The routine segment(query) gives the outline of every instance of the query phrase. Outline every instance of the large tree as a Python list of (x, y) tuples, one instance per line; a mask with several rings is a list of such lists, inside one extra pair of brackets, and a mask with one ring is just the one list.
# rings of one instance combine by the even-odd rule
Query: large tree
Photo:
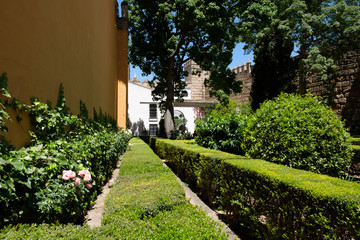
[[(299, 94), (306, 94), (306, 78), (307, 74), (317, 73), (325, 82), (328, 78), (328, 74), (333, 72), (336, 68), (336, 62), (342, 54), (360, 50), (360, 9), (358, 0), (256, 0), (240, 2), (237, 6), (242, 38), (240, 39), (246, 43), (248, 49), (253, 49), (260, 44), (268, 37), (277, 36), (278, 41), (286, 43), (281, 47), (285, 49), (294, 46), (298, 54), (297, 58), (298, 62), (297, 68), (299, 81)], [(267, 50), (273, 54), (280, 49), (277, 48), (270, 48)]]
[(297, 58), (291, 58), (291, 55), (293, 48), (291, 41), (286, 41), (280, 33), (275, 30), (272, 34), (268, 34), (257, 40), (254, 50), (254, 65), (251, 72), (253, 79), (251, 90), (251, 106), (255, 111), (263, 101), (268, 99), (272, 99), (278, 96), (282, 92), (294, 92), (296, 88), (292, 81), (296, 73)]
[(129, 0), (130, 16), (129, 28), (130, 36), (129, 57), (132, 64), (140, 67), (144, 74), (154, 74), (155, 76), (151, 83), (154, 88), (152, 94), (155, 101), (162, 100), (165, 111), (164, 122), (165, 131), (168, 137), (174, 128), (174, 94), (180, 92), (185, 86), (183, 64), (190, 58), (200, 65), (203, 70), (212, 71), (206, 82), (211, 88), (224, 91), (228, 94), (232, 91), (240, 91), (239, 83), (234, 80), (234, 74), (227, 68), (232, 59), (232, 52), (236, 42), (236, 36), (235, 15), (231, 12), (232, 6), (232, 1), (220, 0), (209, 1), (205, 0), (151, 0), (143, 1)]

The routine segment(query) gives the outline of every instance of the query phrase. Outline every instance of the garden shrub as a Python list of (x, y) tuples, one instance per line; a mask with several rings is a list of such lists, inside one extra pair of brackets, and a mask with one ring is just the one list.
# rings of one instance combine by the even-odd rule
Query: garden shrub
[[(20, 106), (29, 113), (33, 123), (32, 140), (29, 146), (16, 151), (9, 151), (1, 154), (0, 159), (0, 211), (0, 227), (10, 223), (25, 222), (43, 223), (66, 222), (79, 223), (83, 221), (84, 215), (93, 203), (97, 195), (101, 192), (101, 188), (111, 176), (112, 172), (115, 168), (120, 155), (125, 152), (130, 135), (120, 131), (114, 124), (114, 120), (100, 111), (96, 120), (86, 119), (86, 107), (82, 103), (80, 117), (71, 114), (65, 103), (65, 98), (62, 86), (60, 86), (57, 107), (53, 109), (50, 103), (44, 104), (33, 98), (31, 105), (24, 105)], [(70, 178), (66, 177), (67, 171), (72, 173)], [(86, 170), (87, 174), (80, 174)]]
[(223, 211), (231, 213), (229, 218), (232, 225), (239, 226), (254, 239), (358, 239), (360, 235), (359, 217), (360, 191), (360, 184), (306, 171), (294, 169), (261, 160), (240, 161), (236, 160), (225, 160), (221, 173), (221, 193), (220, 200)]
[(265, 160), (295, 168), (307, 170), (332, 176), (339, 176), (348, 170), (352, 156), (352, 152), (350, 146), (350, 137), (346, 130), (342, 121), (327, 107), (321, 104), (319, 98), (309, 95), (303, 97), (296, 95), (282, 94), (273, 101), (265, 101), (260, 107), (249, 119), (244, 138), (243, 147), (248, 156)]
[[(195, 188), (205, 197), (205, 201), (215, 201), (213, 205), (224, 211), (230, 224), (244, 234), (244, 239), (360, 239), (360, 187), (358, 183), (346, 181), (341, 179), (302, 170), (295, 169), (258, 159), (251, 159), (241, 156), (204, 148), (187, 141), (178, 141), (156, 138), (151, 138), (151, 145), (156, 153), (160, 153), (161, 157), (177, 164), (177, 169), (187, 169), (191, 167), (197, 180)], [(194, 164), (182, 166), (181, 157), (185, 152)]]
[(196, 122), (196, 135), (195, 139), (198, 144), (208, 148), (215, 149), (238, 154), (242, 154), (244, 153), (241, 146), (244, 136), (244, 131), (247, 124), (247, 121), (250, 110), (250, 105), (239, 105), (235, 100), (231, 100), (226, 105), (219, 103), (214, 110), (203, 119), (198, 119)]
[[(122, 132), (109, 132), (104, 130), (83, 136), (77, 139), (63, 139), (51, 141), (46, 144), (40, 144), (10, 152), (9, 156), (0, 163), (0, 183), (2, 187), (0, 191), (0, 207), (4, 210), (0, 216), (0, 225), (16, 221), (31, 222), (72, 222), (77, 223), (82, 221), (86, 210), (90, 208), (97, 195), (101, 192), (101, 188), (110, 177), (112, 172), (115, 168), (120, 155), (125, 151), (129, 136)], [(62, 171), (71, 170), (77, 174), (84, 169), (90, 170), (91, 178), (91, 189), (88, 189), (85, 180), (78, 176), (82, 183), (76, 187), (75, 179), (67, 180), (62, 179)]]
[[(11, 120), (10, 116), (9, 115), (6, 110), (6, 106), (7, 100), (12, 97), (11, 96), (8, 91), (7, 85), (8, 79), (6, 73), (3, 73), (0, 77), (0, 132), (2, 132), (6, 133), (8, 130), (5, 123), (5, 120)], [(13, 148), (6, 139), (3, 135), (0, 135), (0, 153), (6, 154)]]

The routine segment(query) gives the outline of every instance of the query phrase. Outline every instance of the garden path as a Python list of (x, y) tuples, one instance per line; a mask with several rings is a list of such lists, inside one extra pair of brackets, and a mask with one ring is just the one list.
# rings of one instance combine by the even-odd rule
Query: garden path
[[(115, 181), (119, 173), (119, 167), (121, 163), (121, 158), (117, 165), (117, 167), (114, 171), (110, 180), (104, 187), (102, 193), (98, 197), (95, 202), (94, 206), (88, 213), (86, 217), (86, 221), (90, 228), (101, 227), (102, 214), (104, 209), (104, 204), (106, 196), (109, 192)], [(206, 212), (208, 216), (212, 218), (214, 221), (219, 223), (223, 231), (227, 233), (229, 240), (233, 240), (240, 239), (227, 225), (220, 220), (215, 211), (214, 211), (208, 206), (188, 187), (175, 175), (178, 181), (184, 189), (186, 198), (188, 199), (190, 203), (201, 208), (202, 210)], [(167, 168), (166, 161), (167, 160), (163, 160), (165, 168), (166, 166)]]

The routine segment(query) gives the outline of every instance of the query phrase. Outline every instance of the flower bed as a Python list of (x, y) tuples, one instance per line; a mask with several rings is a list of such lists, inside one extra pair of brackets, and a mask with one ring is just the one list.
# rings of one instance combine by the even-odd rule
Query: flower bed
[[(1, 188), (0, 205), (1, 211), (0, 220), (2, 225), (9, 223), (20, 222), (69, 222), (77, 223), (82, 222), (85, 212), (89, 209), (97, 195), (101, 192), (101, 188), (106, 182), (115, 168), (120, 155), (125, 151), (129, 137), (123, 132), (114, 133), (104, 130), (92, 135), (86, 135), (79, 139), (67, 140), (62, 139), (53, 141), (46, 144), (41, 144), (11, 152), (7, 158), (1, 160), (0, 176)], [(86, 174), (82, 175), (85, 168)]]
[[(79, 116), (70, 113), (66, 105), (62, 86), (60, 86), (58, 103), (54, 109), (50, 103), (44, 104), (33, 98), (31, 105), (19, 104), (14, 98), (11, 106), (15, 111), (24, 110), (30, 114), (33, 129), (30, 133), (32, 139), (28, 146), (13, 152), (2, 140), (0, 151), (0, 227), (8, 224), (21, 223), (82, 223), (86, 212), (90, 207), (115, 168), (120, 155), (125, 151), (130, 135), (120, 131), (112, 118), (100, 111), (98, 115), (94, 110), (94, 119), (88, 119), (86, 106), (81, 101), (80, 108), (81, 112)], [(2, 75), (1, 82), (7, 80)], [(0, 105), (0, 109), (5, 110), (4, 105)], [(6, 122), (0, 121), (0, 126)], [(0, 120), (4, 118), (0, 113)]]

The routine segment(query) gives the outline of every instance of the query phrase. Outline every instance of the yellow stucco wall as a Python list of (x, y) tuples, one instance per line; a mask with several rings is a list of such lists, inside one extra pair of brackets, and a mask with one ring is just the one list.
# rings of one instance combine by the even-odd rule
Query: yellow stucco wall
[[(127, 52), (126, 56), (126, 63), (118, 63), (118, 41), (127, 41), (127, 39), (118, 39), (115, 16), (114, 0), (14, 0), (0, 0), (0, 73), (7, 72), (10, 94), (22, 103), (29, 103), (30, 97), (35, 96), (45, 103), (49, 99), (55, 106), (57, 98), (59, 85), (63, 83), (67, 104), (75, 115), (79, 112), (79, 103), (80, 99), (85, 103), (89, 111), (89, 116), (92, 116), (92, 109), (101, 107), (102, 111), (116, 117), (117, 105), (122, 105), (127, 103), (116, 103), (116, 89), (118, 78), (118, 65), (126, 64), (127, 70)], [(21, 146), (28, 140), (26, 132), (29, 126), (27, 119), (22, 123), (24, 131), (14, 118), (7, 135), (16, 146)]]
[(128, 30), (118, 30), (118, 43), (119, 41), (118, 50), (118, 65), (117, 70), (118, 68), (117, 97), (117, 117), (116, 117), (118, 125), (124, 129), (126, 129), (127, 114), (128, 106), (128, 54), (127, 56), (128, 50)]

